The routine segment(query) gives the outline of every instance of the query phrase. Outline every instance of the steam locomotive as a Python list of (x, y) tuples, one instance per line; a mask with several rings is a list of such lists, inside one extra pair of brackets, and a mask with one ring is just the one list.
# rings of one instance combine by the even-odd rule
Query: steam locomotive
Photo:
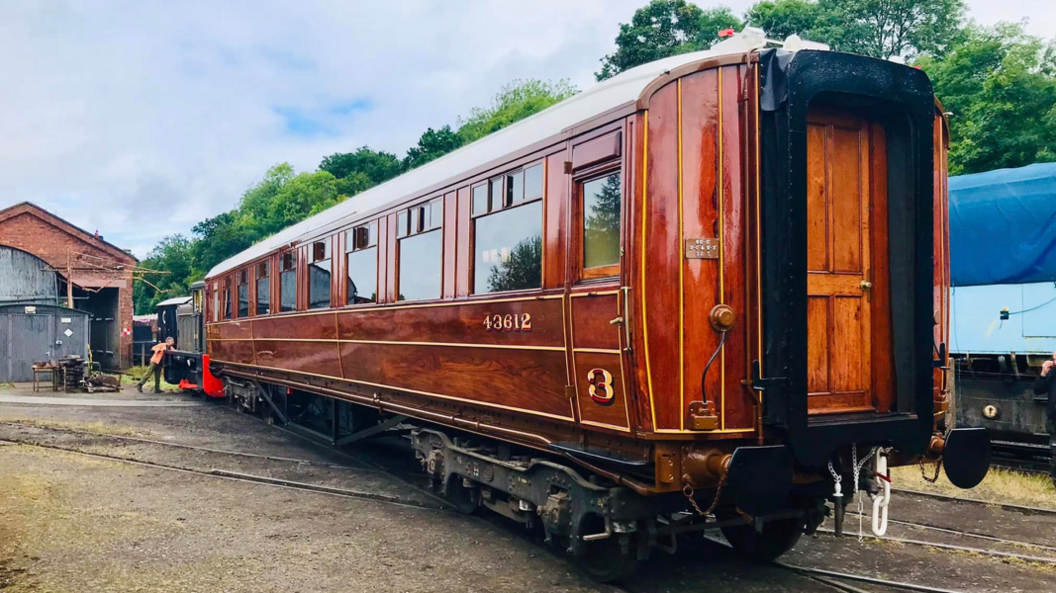
[(720, 528), (734, 547), (754, 556), (775, 558), (825, 520), (832, 499), (839, 531), (845, 505), (858, 490), (880, 492), (874, 469), (942, 458), (948, 479), (962, 488), (977, 485), (989, 468), (986, 430), (944, 427), (949, 408), (946, 123), (927, 76), (917, 69), (790, 40), (783, 49), (768, 48), (760, 32), (749, 29), (707, 51), (680, 55), (630, 69), (551, 108), (306, 219), (214, 267), (182, 311), (197, 323), (170, 363), (171, 376), (322, 442), (340, 446), (397, 423), (414, 426), (410, 443), (436, 490), (463, 511), (485, 508), (537, 529), (598, 581), (620, 579), (678, 535)]

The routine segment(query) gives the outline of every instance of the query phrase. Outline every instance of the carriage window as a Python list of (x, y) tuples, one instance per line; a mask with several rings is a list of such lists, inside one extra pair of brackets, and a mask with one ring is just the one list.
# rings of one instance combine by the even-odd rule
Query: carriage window
[(212, 312), (211, 317), (214, 322), (219, 320), (219, 293), (216, 287), (215, 280), (210, 288), (210, 292), (212, 293), (213, 301)]
[(348, 232), (346, 237), (347, 253), (347, 285), (348, 305), (376, 302), (377, 298), (377, 264), (378, 252), (377, 248), (378, 226), (375, 222), (354, 229)]
[(538, 164), (524, 169), (524, 197), (525, 201), (543, 196), (543, 164)]
[(223, 317), (225, 319), (232, 319), (231, 296), (231, 277), (229, 276), (224, 279), (224, 287), (222, 295)]
[(296, 309), (296, 296), (297, 292), (296, 271), (296, 261), (294, 252), (288, 251), (282, 255), (280, 262), (280, 312), (293, 311)]
[(248, 269), (243, 269), (238, 274), (237, 296), (238, 302), (237, 316), (241, 318), (249, 316), (249, 294)]
[(331, 278), (331, 266), (332, 262), (330, 250), (330, 238), (323, 241), (314, 242), (312, 246), (312, 255), (309, 267), (309, 309), (327, 308), (330, 306)]
[(425, 204), (416, 206), (410, 209), (412, 221), (417, 221), (408, 229), (408, 236), (401, 238), (399, 242), (398, 300), (409, 300), (438, 298), (441, 294), (442, 256), (442, 233), (436, 231), (442, 226), (443, 212), (442, 200), (438, 199)]
[(257, 264), (256, 281), (256, 315), (265, 315), (270, 314), (270, 279), (269, 275), (270, 269), (270, 262), (266, 261)]
[(472, 191), (472, 214), (482, 214), (488, 212), (488, 184), (482, 182), (482, 184), (475, 186)]
[(620, 260), (620, 215), (621, 187), (620, 176), (618, 172), (584, 182), (581, 186), (582, 244), (583, 254), (582, 265), (584, 278), (597, 278), (619, 275), (618, 265)]
[[(542, 208), (541, 189), (530, 197), (525, 194), (527, 171), (522, 170), (506, 175), (506, 192), (503, 199), (492, 198), (490, 212), (474, 217), (474, 261), (473, 265), (474, 293), (480, 294), (494, 292), (541, 288), (542, 238)], [(541, 164), (528, 169), (541, 171)]]

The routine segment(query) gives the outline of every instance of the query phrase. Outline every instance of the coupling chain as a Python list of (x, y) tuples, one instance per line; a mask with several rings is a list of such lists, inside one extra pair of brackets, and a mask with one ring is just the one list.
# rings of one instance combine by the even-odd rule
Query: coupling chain
[(934, 476), (930, 477), (927, 475), (924, 462), (924, 458), (922, 455), (919, 460), (919, 465), (922, 478), (929, 483), (936, 483), (939, 478), (944, 459), (943, 457), (939, 457), (938, 461), (935, 467), (935, 471)]
[(706, 510), (701, 510), (694, 498), (694, 489), (690, 484), (686, 484), (683, 489), (683, 493), (697, 514), (701, 516), (707, 516), (713, 514), (719, 503), (721, 496), (722, 490), (726, 482), (726, 474), (724, 471), (716, 489), (714, 500)]

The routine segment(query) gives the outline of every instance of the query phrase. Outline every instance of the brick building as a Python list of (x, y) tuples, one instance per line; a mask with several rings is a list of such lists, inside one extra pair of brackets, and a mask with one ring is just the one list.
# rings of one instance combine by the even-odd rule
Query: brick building
[(105, 369), (125, 368), (131, 360), (133, 316), (132, 288), (133, 272), (138, 260), (129, 253), (105, 241), (101, 236), (87, 232), (31, 203), (23, 202), (0, 211), (0, 249), (13, 249), (25, 252), (45, 262), (57, 276), (57, 293), (59, 302), (88, 312), (91, 317), (90, 346), (93, 358)]

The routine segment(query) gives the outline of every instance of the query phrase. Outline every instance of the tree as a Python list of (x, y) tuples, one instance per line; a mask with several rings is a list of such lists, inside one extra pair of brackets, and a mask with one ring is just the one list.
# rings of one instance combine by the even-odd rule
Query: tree
[(555, 82), (530, 79), (525, 81), (515, 80), (502, 87), (499, 93), (494, 97), (489, 107), (471, 109), (468, 119), (460, 120), (458, 133), (464, 144), (470, 143), (520, 120), (539, 112), (575, 94), (579, 91), (566, 80)]
[(986, 171), (998, 168), (1023, 166), (1037, 162), (1056, 162), (1056, 44), (1026, 34), (1020, 24), (1002, 23), (990, 28), (971, 25), (965, 29), (960, 42), (951, 48), (943, 59), (924, 56), (917, 63), (931, 78), (937, 96), (952, 115), (949, 119), (951, 142), (949, 157), (951, 175)]
[(140, 264), (144, 268), (168, 272), (167, 274), (146, 274), (149, 283), (140, 280), (133, 283), (133, 297), (134, 309), (139, 313), (148, 313), (153, 311), (157, 303), (168, 298), (189, 294), (189, 285), (193, 277), (193, 257), (192, 242), (183, 235), (177, 234), (163, 238)]
[(911, 59), (921, 54), (942, 55), (958, 37), (965, 10), (964, 0), (819, 0), (820, 24), (814, 31), (818, 41), (829, 43), (834, 49), (886, 59), (896, 57)]
[(744, 16), (747, 25), (763, 29), (769, 38), (777, 40), (782, 40), (791, 35), (795, 34), (804, 39), (819, 41), (815, 32), (822, 18), (822, 13), (817, 2), (810, 0), (764, 0), (751, 6)]
[(403, 161), (403, 169), (407, 171), (422, 165), (459, 148), (464, 144), (464, 138), (458, 133), (452, 130), (449, 124), (437, 129), (428, 128), (419, 139), (417, 145), (409, 149)]
[(347, 153), (336, 153), (324, 158), (320, 164), (319, 169), (328, 172), (338, 179), (344, 178), (357, 173), (363, 173), (370, 182), (374, 185), (384, 182), (402, 173), (402, 165), (400, 160), (393, 154), (382, 151), (375, 151), (365, 145), (353, 152)]
[(616, 40), (617, 51), (602, 58), (602, 69), (594, 75), (599, 82), (633, 67), (673, 55), (706, 49), (718, 41), (718, 32), (724, 29), (742, 27), (741, 21), (727, 8), (722, 6), (705, 10), (683, 0), (653, 0), (646, 6), (635, 11), (630, 24), (621, 24)]

